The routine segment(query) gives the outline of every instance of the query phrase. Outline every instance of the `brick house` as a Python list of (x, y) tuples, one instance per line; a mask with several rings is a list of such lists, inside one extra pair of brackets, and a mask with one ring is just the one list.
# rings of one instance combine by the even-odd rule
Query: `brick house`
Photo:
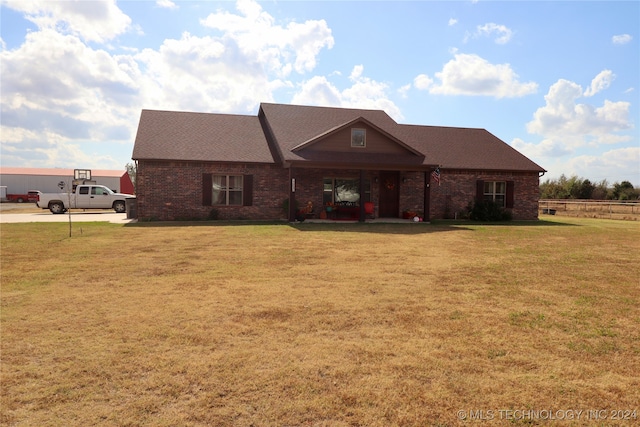
[(137, 164), (137, 212), (140, 219), (168, 220), (206, 218), (214, 212), (221, 219), (294, 220), (298, 209), (306, 210), (307, 205), (313, 206), (312, 216), (333, 219), (397, 218), (409, 211), (430, 219), (459, 217), (474, 200), (493, 200), (510, 210), (514, 219), (531, 220), (538, 218), (539, 177), (545, 170), (484, 129), (457, 128), (398, 124), (383, 111), (262, 103), (257, 116), (142, 110), (132, 158)]

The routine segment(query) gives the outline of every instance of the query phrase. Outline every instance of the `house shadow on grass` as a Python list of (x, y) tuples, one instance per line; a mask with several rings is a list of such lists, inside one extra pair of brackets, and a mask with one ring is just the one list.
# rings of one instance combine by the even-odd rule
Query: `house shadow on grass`
[(147, 221), (128, 223), (125, 227), (159, 228), (178, 227), (235, 227), (258, 226), (286, 226), (302, 232), (316, 232), (320, 231), (395, 234), (411, 235), (458, 231), (474, 231), (479, 228), (499, 226), (504, 227), (545, 227), (568, 226), (579, 226), (575, 224), (545, 220), (529, 221), (491, 222), (479, 222), (464, 220), (435, 220), (429, 223), (418, 223), (407, 221), (377, 222), (364, 222), (324, 221), (320, 222), (312, 221), (307, 221), (291, 223), (284, 221), (227, 220), (208, 220), (206, 221)]
[(300, 231), (338, 231), (372, 233), (393, 234), (424, 234), (440, 232), (465, 230), (466, 231), (474, 231), (478, 228), (495, 226), (519, 228), (520, 227), (545, 227), (568, 226), (577, 226), (577, 225), (563, 222), (539, 220), (535, 221), (486, 222), (482, 222), (463, 220), (435, 220), (429, 223), (414, 223), (409, 221), (397, 222), (367, 222), (363, 223), (355, 222), (301, 222), (291, 223), (288, 225)]

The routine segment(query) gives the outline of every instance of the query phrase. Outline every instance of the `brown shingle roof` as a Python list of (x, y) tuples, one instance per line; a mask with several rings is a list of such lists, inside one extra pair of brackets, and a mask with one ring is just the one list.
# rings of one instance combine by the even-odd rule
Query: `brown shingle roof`
[(282, 154), (284, 161), (290, 161), (303, 160), (298, 153), (292, 151), (299, 145), (323, 135), (328, 131), (337, 128), (361, 118), (373, 124), (383, 131), (393, 136), (393, 131), (397, 125), (395, 121), (382, 110), (370, 110), (304, 106), (261, 103), (261, 110), (264, 114), (278, 146)]
[[(541, 167), (484, 129), (457, 128), (398, 124), (383, 111), (262, 103), (258, 117), (252, 116), (143, 110), (140, 121), (132, 158), (137, 160), (150, 159), (269, 163), (280, 162), (338, 163), (360, 165), (371, 163), (425, 168), (431, 165), (439, 165), (445, 169), (462, 169), (516, 171), (545, 171)], [(295, 148), (358, 119), (368, 122), (397, 142), (425, 156), (383, 156), (373, 153), (349, 154), (315, 153), (305, 152)]]
[[(541, 167), (484, 129), (407, 125), (398, 124), (382, 110), (346, 109), (342, 108), (301, 106), (262, 103), (261, 107), (284, 161), (321, 161), (320, 154), (302, 155), (294, 150), (297, 146), (345, 123), (363, 118), (391, 136), (424, 155), (421, 166), (439, 165), (443, 168), (470, 169), (485, 169), (511, 171), (545, 171)], [(386, 163), (407, 166), (419, 166), (411, 156), (395, 158), (387, 156)], [(380, 162), (379, 158), (374, 159), (364, 153), (359, 155), (360, 159), (348, 159), (341, 152), (340, 157), (341, 162), (360, 163), (365, 161)], [(322, 160), (329, 161), (331, 156), (324, 154)]]
[(132, 158), (138, 160), (175, 160), (268, 163), (274, 162), (258, 117), (254, 116), (147, 110), (142, 110)]
[(502, 171), (535, 171), (542, 172), (544, 169), (485, 129), (406, 125), (398, 125), (397, 134), (408, 144), (425, 154), (426, 158), (435, 160), (443, 169), (486, 169)]

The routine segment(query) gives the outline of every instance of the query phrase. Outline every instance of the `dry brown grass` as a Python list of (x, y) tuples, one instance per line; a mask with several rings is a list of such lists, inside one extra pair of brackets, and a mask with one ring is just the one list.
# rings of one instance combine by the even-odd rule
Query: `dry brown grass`
[[(54, 425), (155, 426), (446, 426), (479, 424), (460, 420), (457, 411), (485, 411), (495, 425), (591, 425), (586, 413), (573, 422), (508, 417), (506, 410), (640, 410), (640, 229), (636, 223), (594, 220), (560, 219), (535, 225), (412, 224), (190, 225), (124, 227), (110, 224), (83, 224), (70, 239), (65, 224), (2, 224), (1, 425), (36, 426)], [(633, 421), (604, 420), (604, 425), (637, 425), (640, 414)]]

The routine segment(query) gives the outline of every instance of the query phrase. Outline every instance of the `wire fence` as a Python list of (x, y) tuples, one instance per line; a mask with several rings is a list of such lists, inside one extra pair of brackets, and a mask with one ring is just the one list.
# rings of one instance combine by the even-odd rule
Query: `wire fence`
[(610, 219), (631, 220), (640, 220), (640, 202), (635, 201), (595, 200), (587, 200), (543, 199), (539, 201), (539, 209), (541, 214), (546, 215), (559, 215), (579, 217), (606, 218)]

